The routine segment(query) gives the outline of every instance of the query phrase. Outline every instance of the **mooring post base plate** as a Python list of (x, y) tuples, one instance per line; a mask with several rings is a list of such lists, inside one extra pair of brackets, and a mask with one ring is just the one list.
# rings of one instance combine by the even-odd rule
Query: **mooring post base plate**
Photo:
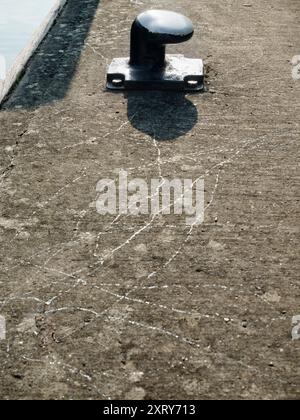
[(129, 62), (129, 58), (118, 58), (114, 59), (109, 67), (107, 75), (107, 88), (111, 90), (156, 90), (193, 91), (200, 91), (204, 89), (204, 67), (202, 59), (192, 59), (186, 58), (182, 55), (166, 55), (166, 66), (158, 71), (150, 70), (142, 66), (130, 66)]

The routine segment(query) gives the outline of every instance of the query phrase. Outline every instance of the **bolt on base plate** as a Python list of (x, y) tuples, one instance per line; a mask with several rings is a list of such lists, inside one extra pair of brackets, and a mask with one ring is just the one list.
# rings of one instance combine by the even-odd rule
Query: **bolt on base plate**
[(129, 58), (118, 58), (114, 59), (109, 67), (107, 75), (107, 88), (111, 90), (166, 90), (185, 91), (189, 92), (196, 91), (200, 91), (204, 89), (204, 67), (202, 59), (192, 59), (186, 58), (182, 55), (166, 55), (166, 66), (156, 71), (150, 70), (143, 66), (130, 66), (129, 62)]

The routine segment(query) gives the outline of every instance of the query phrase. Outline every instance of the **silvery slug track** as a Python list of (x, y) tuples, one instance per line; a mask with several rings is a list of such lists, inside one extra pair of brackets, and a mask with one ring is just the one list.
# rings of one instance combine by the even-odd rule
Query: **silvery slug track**
[[(61, 16), (38, 50), (25, 75), (0, 112), (0, 244), (0, 319), (7, 329), (0, 340), (0, 395), (2, 399), (15, 398), (171, 399), (210, 398), (300, 398), (299, 367), (300, 343), (292, 333), (292, 318), (300, 314), (299, 263), (299, 142), (300, 81), (293, 77), (292, 59), (299, 54), (299, 25), (300, 3), (296, 0), (252, 0), (248, 2), (211, 0), (89, 1), (69, 0)], [(186, 14), (195, 23), (195, 35), (187, 44), (170, 47), (171, 52), (205, 59), (208, 88), (204, 94), (144, 93), (112, 93), (105, 90), (107, 64), (128, 52), (130, 26), (136, 15), (149, 8), (163, 8)], [(186, 226), (184, 215), (131, 216), (101, 215), (96, 211), (98, 181), (106, 178), (117, 179), (120, 170), (126, 170), (130, 179), (205, 179), (205, 219), (202, 225)]]

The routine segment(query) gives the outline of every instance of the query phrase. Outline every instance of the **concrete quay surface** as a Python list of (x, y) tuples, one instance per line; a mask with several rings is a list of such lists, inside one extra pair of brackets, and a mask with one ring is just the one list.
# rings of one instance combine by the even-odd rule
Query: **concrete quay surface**
[[(61, 15), (31, 61), (25, 75), (0, 112), (0, 312), (2, 327), (0, 346), (0, 398), (8, 399), (300, 399), (300, 340), (292, 340), (292, 318), (300, 314), (299, 263), (299, 144), (300, 80), (293, 80), (291, 60), (299, 53), (299, 27), (300, 5), (299, 0), (202, 0), (138, 0), (69, 0)], [(128, 55), (130, 26), (136, 14), (149, 8), (169, 9), (186, 14), (195, 24), (195, 36), (188, 43), (172, 47), (167, 51), (203, 58), (206, 64), (207, 90), (202, 94), (186, 95), (175, 93), (146, 92), (118, 94), (105, 91), (105, 70), (113, 58)], [(205, 223), (191, 229), (185, 225), (185, 216), (101, 216), (96, 212), (97, 182), (104, 178), (116, 178), (120, 169), (126, 170), (131, 178), (205, 178)]]

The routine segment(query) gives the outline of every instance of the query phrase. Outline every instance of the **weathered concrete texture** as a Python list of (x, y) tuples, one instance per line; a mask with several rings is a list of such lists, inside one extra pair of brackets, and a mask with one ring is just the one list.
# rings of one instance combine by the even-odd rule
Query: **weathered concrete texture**
[[(245, 3), (237, 0), (143, 0), (70, 1), (69, 5), (30, 66), (26, 75), (0, 115), (1, 133), (1, 281), (0, 315), (7, 318), (7, 338), (0, 342), (1, 366), (0, 393), (2, 398), (240, 398), (271, 399), (300, 397), (300, 342), (291, 340), (291, 318), (299, 313), (299, 141), (300, 81), (292, 80), (290, 59), (299, 52), (299, 25), (300, 5), (298, 0), (251, 0)], [(149, 7), (170, 9), (187, 14), (195, 23), (196, 35), (188, 44), (171, 48), (188, 56), (203, 56), (207, 65), (210, 92), (199, 95), (145, 93), (125, 95), (105, 92), (105, 69), (112, 58), (127, 55), (129, 29), (135, 14)], [(96, 185), (98, 179), (116, 177), (120, 168), (130, 171), (131, 177), (205, 178), (207, 208), (204, 224), (188, 233), (184, 216), (142, 217), (102, 217), (95, 211)]]

